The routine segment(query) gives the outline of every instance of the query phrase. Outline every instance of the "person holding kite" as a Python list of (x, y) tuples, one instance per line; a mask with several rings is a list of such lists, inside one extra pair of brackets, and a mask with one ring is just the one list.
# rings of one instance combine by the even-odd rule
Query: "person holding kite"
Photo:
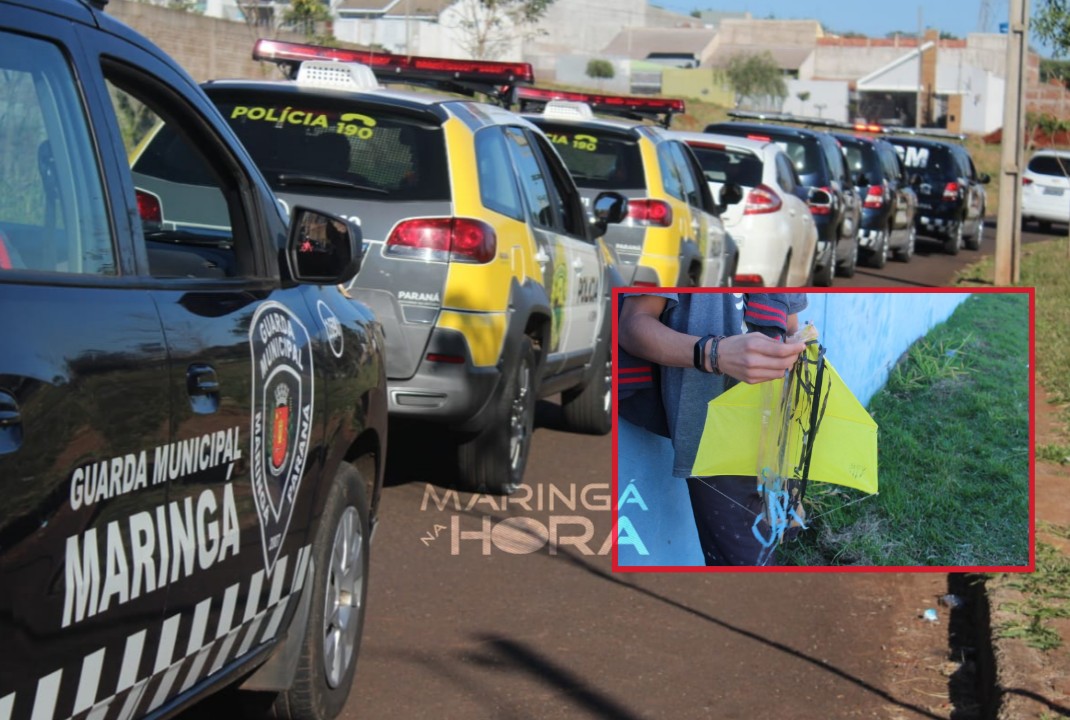
[(784, 341), (798, 330), (797, 313), (808, 305), (805, 293), (751, 293), (697, 292), (693, 293), (629, 293), (621, 295), (618, 326), (619, 391), (618, 406), (620, 415), (635, 424), (671, 438), (674, 454), (672, 474), (687, 481), (700, 543), (706, 565), (739, 565), (772, 564), (768, 541), (763, 544), (761, 531), (755, 531), (755, 517), (761, 517), (763, 502), (755, 476), (720, 476), (712, 479), (694, 476), (693, 471), (707, 415), (707, 404), (738, 382), (753, 384), (782, 379), (807, 347), (803, 341)]

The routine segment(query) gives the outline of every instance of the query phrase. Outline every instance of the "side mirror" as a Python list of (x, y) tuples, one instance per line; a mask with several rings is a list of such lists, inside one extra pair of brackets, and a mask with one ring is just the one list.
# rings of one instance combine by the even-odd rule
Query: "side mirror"
[(628, 215), (628, 201), (626, 197), (616, 192), (602, 192), (595, 199), (592, 205), (593, 220), (592, 225), (595, 231), (595, 238), (603, 236), (609, 224), (619, 223)]
[(359, 226), (349, 220), (302, 207), (295, 207), (292, 212), (287, 247), (287, 254), (293, 278), (299, 282), (322, 285), (328, 285), (349, 282), (359, 271), (362, 259), (362, 234)]
[(991, 179), (990, 175), (986, 173), (979, 174), (978, 181), (982, 184), (986, 184), (990, 183)]
[(807, 201), (810, 206), (823, 207), (831, 207), (833, 200), (832, 194), (825, 190), (817, 188), (811, 188), (808, 193)]
[(723, 184), (720, 191), (719, 204), (725, 206), (738, 204), (743, 198), (743, 192), (742, 188), (739, 184), (732, 182), (728, 182)]

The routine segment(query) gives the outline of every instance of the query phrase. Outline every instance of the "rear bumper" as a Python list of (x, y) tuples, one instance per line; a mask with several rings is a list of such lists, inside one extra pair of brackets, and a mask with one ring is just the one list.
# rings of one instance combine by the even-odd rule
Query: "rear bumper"
[[(463, 334), (453, 330), (434, 328), (425, 352), (413, 377), (406, 380), (388, 380), (389, 411), (391, 416), (445, 423), (464, 425), (478, 418), (495, 394), (501, 380), (501, 372), (497, 366), (483, 367), (474, 365), (468, 344)], [(447, 362), (427, 359), (436, 355), (451, 358), (463, 358), (464, 362)]]

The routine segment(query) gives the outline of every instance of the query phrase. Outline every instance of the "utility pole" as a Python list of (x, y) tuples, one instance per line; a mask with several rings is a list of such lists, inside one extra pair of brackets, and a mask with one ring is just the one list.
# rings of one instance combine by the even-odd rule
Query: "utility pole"
[(1023, 136), (1025, 112), (1025, 79), (1027, 43), (1029, 27), (1028, 0), (1010, 0), (1010, 14), (1007, 38), (1007, 72), (1002, 133), (999, 208), (996, 231), (995, 284), (1001, 286), (1018, 283), (1020, 275), (1021, 217), (1021, 175), (1024, 164)]
[(924, 102), (923, 98), (925, 85), (924, 80), (922, 47), (924, 30), (922, 6), (918, 5), (918, 30), (916, 38), (917, 44), (918, 70), (918, 89), (916, 101), (915, 127), (922, 128), (924, 124), (923, 109)]

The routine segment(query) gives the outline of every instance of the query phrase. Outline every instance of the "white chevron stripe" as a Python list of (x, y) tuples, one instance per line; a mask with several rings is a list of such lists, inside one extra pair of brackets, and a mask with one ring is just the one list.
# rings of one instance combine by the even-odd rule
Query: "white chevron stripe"
[(59, 686), (63, 673), (62, 668), (40, 679), (38, 683), (31, 720), (53, 720), (55, 707)]
[(157, 655), (154, 667), (153, 673), (156, 674), (163, 672), (171, 664), (173, 657), (176, 638), (182, 615), (176, 614), (167, 619), (163, 625), (157, 649)]
[(15, 693), (13, 692), (0, 699), (0, 720), (10, 720), (15, 698)]
[(116, 693), (122, 692), (132, 686), (136, 682), (146, 634), (146, 630), (142, 630), (129, 636), (126, 642)]
[(288, 556), (284, 556), (279, 558), (275, 567), (268, 603), (268, 608), (277, 604), (281, 598), (286, 570), (287, 566)]
[(74, 703), (73, 712), (76, 714), (90, 708), (95, 703), (98, 690), (105, 649), (102, 648), (85, 657), (83, 661), (76, 698)]
[(225, 592), (222, 606), (219, 617), (215, 639), (219, 639), (229, 633), (232, 628), (233, 617), (240, 584), (236, 583), (228, 588)]
[(115, 720), (132, 720), (143, 696), (149, 679), (144, 679), (137, 683), (128, 694), (123, 706)]
[(198, 651), (203, 647), (206, 628), (212, 600), (211, 598), (206, 598), (197, 605), (194, 611), (194, 615), (193, 622), (188, 639), (185, 656), (187, 657)]

